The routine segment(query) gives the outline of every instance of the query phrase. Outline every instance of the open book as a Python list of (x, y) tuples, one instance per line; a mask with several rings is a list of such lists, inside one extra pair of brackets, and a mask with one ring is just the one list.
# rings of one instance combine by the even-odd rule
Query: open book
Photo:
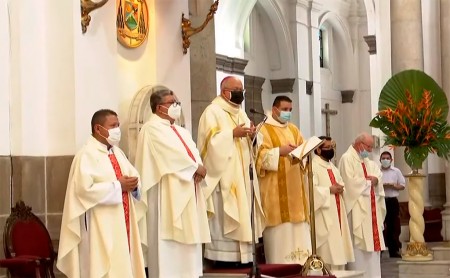
[(305, 167), (306, 166), (306, 162), (307, 156), (325, 141), (321, 139), (316, 136), (313, 136), (306, 140), (299, 146), (290, 153), (291, 156), (300, 160), (303, 165), (301, 166)]

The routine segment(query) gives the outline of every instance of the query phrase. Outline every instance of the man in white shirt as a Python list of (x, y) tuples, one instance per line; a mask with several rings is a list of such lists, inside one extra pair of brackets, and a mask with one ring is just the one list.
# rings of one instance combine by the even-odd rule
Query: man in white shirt
[(385, 243), (388, 248), (390, 256), (398, 258), (402, 256), (399, 253), (399, 248), (401, 248), (401, 244), (399, 240), (400, 231), (399, 204), (397, 197), (399, 196), (399, 191), (404, 190), (405, 186), (405, 178), (399, 169), (392, 166), (392, 156), (390, 152), (386, 151), (380, 155), (382, 178), (385, 193), (386, 211), (387, 209), (386, 217), (384, 222), (385, 226), (384, 234), (385, 238)]

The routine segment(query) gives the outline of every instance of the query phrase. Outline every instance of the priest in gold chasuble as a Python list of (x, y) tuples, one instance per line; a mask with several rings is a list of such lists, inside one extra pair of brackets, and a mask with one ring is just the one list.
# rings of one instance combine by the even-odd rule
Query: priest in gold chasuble
[(311, 245), (309, 219), (309, 207), (307, 194), (305, 188), (305, 177), (298, 160), (292, 159), (289, 153), (303, 142), (302, 134), (296, 126), (289, 121), (292, 111), (292, 100), (285, 96), (277, 96), (273, 102), (272, 112), (258, 134), (258, 150), (256, 167), (260, 184), (262, 205), (266, 218), (267, 227), (263, 234), (266, 259), (267, 263), (298, 263), (303, 264), (311, 253)]

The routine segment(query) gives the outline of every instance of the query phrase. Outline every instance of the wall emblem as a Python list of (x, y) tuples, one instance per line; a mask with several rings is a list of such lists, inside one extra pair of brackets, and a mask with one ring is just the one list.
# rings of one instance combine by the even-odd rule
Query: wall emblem
[(116, 0), (117, 13), (117, 17), (116, 21), (117, 29), (117, 38), (120, 43), (124, 46), (130, 48), (135, 48), (139, 46), (144, 42), (147, 37), (149, 27), (148, 8), (145, 0)]

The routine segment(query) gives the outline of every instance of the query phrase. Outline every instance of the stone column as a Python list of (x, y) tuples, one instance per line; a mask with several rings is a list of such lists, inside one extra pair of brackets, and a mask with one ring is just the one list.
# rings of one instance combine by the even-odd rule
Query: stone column
[(265, 81), (265, 78), (256, 76), (244, 75), (244, 87), (246, 91), (245, 96), (245, 108), (246, 112), (249, 117), (254, 123), (256, 125), (263, 120), (263, 116), (259, 114), (254, 114), (250, 113), (250, 109), (252, 108), (259, 112), (264, 113), (262, 102), (262, 91), (263, 91), (262, 87)]
[[(448, 77), (450, 74), (450, 0), (440, 0), (440, 16), (441, 38), (441, 54), (442, 72), (442, 76)], [(442, 214), (443, 216), (443, 228), (442, 233), (444, 240), (450, 240), (450, 186), (449, 188), (450, 180), (450, 167), (448, 166), (448, 162), (446, 162), (445, 172), (446, 194), (446, 198), (445, 209)], [(442, 78), (442, 86), (443, 90), (447, 93), (447, 99), (450, 99), (450, 78)], [(447, 116), (447, 121), (450, 121), (450, 116)]]
[[(393, 75), (407, 69), (413, 69), (424, 70), (423, 41), (422, 18), (421, 0), (391, 0), (391, 41), (392, 45), (391, 49), (392, 73)], [(404, 159), (404, 147), (394, 149), (394, 154), (395, 160), (394, 165), (401, 170), (403, 174), (407, 174), (411, 172), (410, 168), (406, 163)], [(428, 183), (425, 178), (424, 191), (424, 202), (425, 206), (430, 206), (429, 200)], [(427, 160), (426, 159), (420, 172), (427, 176)]]
[[(422, 14), (421, 0), (391, 0), (391, 43), (392, 75), (407, 69), (415, 69), (424, 70), (423, 45)], [(432, 259), (431, 254), (422, 256), (415, 256), (409, 249), (419, 248), (425, 252), (426, 248), (423, 237), (424, 225), (424, 221), (422, 215), (424, 203), (428, 203), (428, 188), (425, 178), (423, 189), (419, 186), (412, 186), (412, 177), (410, 181), (412, 193), (410, 194), (409, 207), (410, 214), (412, 215), (410, 221), (410, 243), (408, 243), (407, 252), (403, 259), (418, 259), (427, 260)], [(395, 160), (395, 166), (399, 168), (403, 174), (410, 173), (411, 169), (406, 163), (404, 159), (404, 148), (396, 148), (394, 152)], [(427, 162), (424, 162), (422, 172), (426, 177), (427, 173)], [(418, 190), (424, 193), (421, 194), (413, 194)], [(415, 195), (411, 200), (411, 194)]]
[[(391, 49), (392, 75), (407, 69), (416, 69), (423, 70), (423, 47), (421, 1), (419, 0), (392, 0), (391, 3)], [(406, 163), (404, 159), (404, 148), (398, 148), (394, 151), (395, 159), (395, 166), (399, 168), (404, 175), (412, 171)]]
[[(320, 84), (320, 66), (319, 55), (312, 55), (312, 49), (318, 49), (318, 36), (319, 16), (321, 8), (319, 3), (307, 1), (293, 1), (292, 9), (296, 11), (296, 15), (294, 28), (295, 32), (294, 41), (294, 50), (297, 60), (297, 74), (292, 97), (293, 97), (294, 107), (301, 107), (293, 117), (292, 122), (300, 122), (299, 127), (304, 137), (308, 138), (317, 133), (321, 130), (321, 112), (320, 101), (321, 97)], [(312, 91), (312, 95), (307, 95), (307, 82), (314, 81)], [(311, 117), (311, 115), (317, 115), (319, 118)]]
[[(216, 64), (215, 37), (214, 18), (208, 24), (201, 32), (191, 37), (191, 44), (187, 55), (190, 55), (191, 96), (192, 126), (192, 136), (196, 142), (198, 124), (201, 114), (209, 103), (217, 96), (216, 79)], [(189, 0), (189, 11), (190, 15), (184, 15), (189, 17), (194, 27), (200, 26), (204, 21), (213, 1), (209, 0)], [(218, 9), (222, 8), (220, 2)]]
[[(424, 71), (434, 79), (438, 84), (442, 86), (441, 75), (441, 46), (440, 23), (440, 0), (432, 0), (428, 1), (422, 1), (422, 17), (424, 65)], [(424, 196), (428, 196), (428, 198), (425, 197), (425, 206), (442, 206), (441, 195), (441, 189), (445, 187), (444, 178), (444, 166), (443, 160), (436, 155), (430, 154), (426, 162), (428, 172), (427, 182), (428, 190), (424, 192)]]

